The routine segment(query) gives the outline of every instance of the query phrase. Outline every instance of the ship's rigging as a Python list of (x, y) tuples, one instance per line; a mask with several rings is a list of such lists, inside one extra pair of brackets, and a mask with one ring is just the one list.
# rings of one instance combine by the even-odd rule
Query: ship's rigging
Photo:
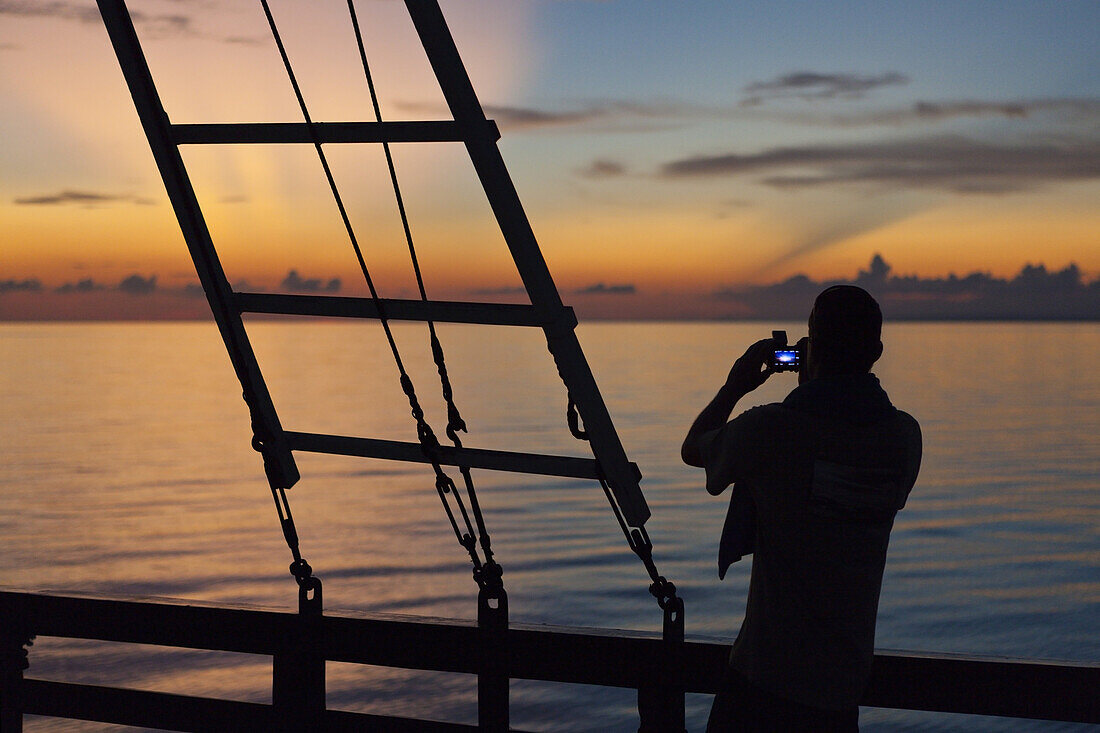
[[(292, 453), (296, 450), (421, 462), (431, 465), (436, 490), (456, 539), (469, 555), (478, 589), (479, 627), (498, 630), (507, 627), (507, 597), (475, 487), (473, 467), (598, 480), (631, 550), (642, 560), (650, 580), (649, 588), (663, 612), (663, 631), (670, 655), (683, 640), (683, 602), (674, 585), (658, 572), (645, 524), (651, 514), (639, 486), (640, 472), (629, 462), (574, 332), (576, 317), (562, 302), (496, 144), (499, 134), (494, 123), (486, 119), (436, 0), (406, 0), (405, 4), (453, 117), (437, 122), (385, 122), (383, 118), (354, 1), (347, 0), (347, 9), (374, 115), (373, 122), (329, 123), (313, 121), (268, 1), (259, 0), (302, 116), (302, 123), (172, 124), (165, 112), (123, 0), (99, 0), (101, 12), (198, 274), (242, 388), (251, 418), (254, 448), (261, 453), (284, 536), (293, 557), (290, 569), (299, 587), (299, 610), (304, 616), (321, 614), (321, 582), (301, 553), (287, 492), (300, 478)], [(369, 293), (369, 299), (234, 292), (228, 283), (178, 148), (182, 144), (257, 144), (309, 143), (315, 150)], [(282, 428), (245, 330), (241, 314), (250, 312), (377, 319), (381, 325), (415, 424), (417, 443), (290, 432)], [(571, 434), (591, 446), (593, 460), (466, 448), (458, 434), (467, 429), (454, 397), (436, 321), (541, 327), (566, 391), (566, 420)], [(531, 306), (433, 301), (428, 296), (390, 145), (410, 142), (463, 142), (530, 298)], [(327, 143), (381, 143), (420, 299), (388, 300), (379, 294), (324, 150)], [(451, 446), (442, 445), (426, 416), (389, 324), (395, 319), (424, 321), (447, 412), (446, 434)], [(683, 697), (673, 695), (659, 703), (670, 710), (643, 712), (643, 719), (683, 720)], [(462, 491), (443, 467), (456, 466), (462, 477)]]

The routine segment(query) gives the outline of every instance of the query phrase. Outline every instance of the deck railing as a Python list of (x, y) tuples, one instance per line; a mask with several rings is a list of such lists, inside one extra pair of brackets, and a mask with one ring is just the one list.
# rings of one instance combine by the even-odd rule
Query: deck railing
[[(729, 650), (728, 645), (690, 641), (671, 651), (657, 635), (640, 632), (525, 625), (513, 625), (504, 632), (481, 628), (471, 622), (364, 615), (303, 617), (293, 613), (162, 600), (132, 600), (0, 590), (0, 730), (20, 731), (24, 714), (187, 731), (293, 730), (454, 731), (476, 730), (475, 726), (328, 710), (325, 706), (325, 661), (481, 675), (482, 706), (503, 704), (503, 715), (482, 715), (481, 721), (496, 720), (502, 729), (507, 727), (507, 701), (499, 699), (500, 680), (525, 679), (639, 689), (640, 707), (671, 692), (716, 693)], [(862, 706), (1100, 723), (1100, 664), (1056, 663), (880, 651), (876, 655), (872, 678)], [(273, 658), (273, 703), (263, 704), (43, 680), (27, 676), (27, 643), (32, 636), (86, 639), (265, 655)]]

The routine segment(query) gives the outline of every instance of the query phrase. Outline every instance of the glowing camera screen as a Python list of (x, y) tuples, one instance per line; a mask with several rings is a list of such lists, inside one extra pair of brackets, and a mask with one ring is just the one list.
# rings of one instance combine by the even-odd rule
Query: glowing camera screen
[(776, 371), (797, 371), (800, 365), (800, 355), (798, 351), (794, 349), (783, 349), (774, 351), (772, 367)]

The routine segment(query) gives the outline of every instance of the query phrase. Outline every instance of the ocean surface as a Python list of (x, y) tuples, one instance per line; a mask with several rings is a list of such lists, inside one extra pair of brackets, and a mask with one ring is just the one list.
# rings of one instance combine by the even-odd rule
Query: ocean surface
[[(297, 598), (289, 561), (236, 381), (213, 323), (0, 324), (0, 586), (147, 595), (293, 608)], [(921, 476), (894, 528), (878, 618), (878, 648), (1096, 662), (1100, 659), (1100, 335), (1096, 324), (887, 324), (885, 355), (875, 370), (895, 402), (922, 423), (925, 445)], [(726, 502), (704, 493), (701, 472), (681, 465), (677, 451), (685, 430), (746, 345), (784, 326), (793, 340), (805, 331), (796, 323), (583, 323), (578, 333), (629, 455), (642, 469), (657, 563), (685, 598), (688, 636), (733, 639), (743, 614), (750, 562), (737, 563), (722, 583), (716, 577), (714, 552)], [(298, 454), (303, 480), (289, 493), (303, 552), (325, 583), (325, 607), (472, 619), (477, 598), (467, 562), (445, 519), (427, 466)], [(628, 550), (598, 484), (478, 471), (479, 492), (516, 621), (658, 630), (662, 621), (642, 566)], [(409, 440), (416, 434), (378, 323), (257, 321), (248, 330), (286, 429)], [(470, 427), (467, 446), (586, 456), (565, 426), (565, 395), (539, 330), (440, 325), (457, 402)], [(270, 700), (270, 661), (254, 657), (39, 639), (30, 652), (33, 676), (256, 701)], [(473, 723), (476, 681), (470, 677), (334, 665), (329, 666), (330, 707)], [(537, 731), (634, 731), (637, 723), (632, 692), (516, 681), (512, 689), (513, 726)], [(864, 708), (860, 720), (865, 731), (1082, 731), (1086, 726)], [(443, 409), (423, 325), (398, 324), (394, 329), (429, 418), (442, 435)], [(795, 385), (794, 375), (776, 375), (737, 408), (779, 400)], [(688, 699), (689, 731), (702, 731), (711, 699), (692, 695)], [(27, 730), (99, 730), (103, 727), (35, 719)]]

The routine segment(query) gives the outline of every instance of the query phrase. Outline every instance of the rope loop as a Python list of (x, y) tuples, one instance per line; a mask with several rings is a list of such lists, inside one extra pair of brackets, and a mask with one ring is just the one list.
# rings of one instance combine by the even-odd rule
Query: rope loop
[(457, 440), (457, 436), (453, 433), (462, 432), (467, 432), (467, 425), (465, 421), (462, 417), (457, 407), (453, 402), (448, 402), (448, 421), (447, 434), (453, 440)]
[(570, 432), (575, 439), (582, 440), (588, 440), (588, 433), (580, 427), (580, 418), (576, 404), (571, 395), (569, 394), (567, 408), (567, 422)]

